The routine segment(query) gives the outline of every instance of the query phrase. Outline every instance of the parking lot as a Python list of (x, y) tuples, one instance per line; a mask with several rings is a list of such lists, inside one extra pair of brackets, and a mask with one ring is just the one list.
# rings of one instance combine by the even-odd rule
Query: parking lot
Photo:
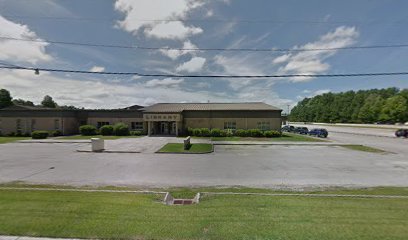
[(393, 153), (381, 154), (356, 151), (337, 146), (308, 145), (304, 146), (290, 145), (252, 146), (215, 146), (215, 153), (200, 155), (165, 154), (154, 154), (155, 150), (167, 142), (183, 141), (182, 139), (170, 138), (147, 138), (107, 141), (107, 147), (128, 146), (141, 150), (141, 153), (85, 153), (77, 152), (78, 149), (90, 148), (89, 143), (16, 143), (0, 145), (0, 182), (22, 181), (32, 183), (80, 185), (133, 185), (151, 187), (190, 186), (241, 186), (279, 188), (298, 188), (332, 186), (360, 187), (367, 186), (408, 186), (408, 161), (406, 147), (407, 139), (392, 139), (370, 136), (359, 136), (343, 133), (331, 133), (330, 138), (336, 142), (356, 141), (354, 142), (378, 147)]

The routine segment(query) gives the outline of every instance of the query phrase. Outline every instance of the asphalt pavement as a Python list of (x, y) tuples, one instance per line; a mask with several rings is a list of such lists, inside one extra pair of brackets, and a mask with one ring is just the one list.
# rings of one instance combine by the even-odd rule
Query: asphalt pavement
[(343, 133), (330, 133), (330, 138), (335, 143), (351, 143), (368, 145), (386, 150), (393, 153), (381, 154), (356, 151), (337, 146), (309, 145), (304, 146), (285, 144), (269, 146), (238, 146), (228, 145), (215, 147), (215, 152), (210, 154), (196, 155), (170, 154), (155, 154), (154, 151), (167, 142), (183, 141), (176, 138), (154, 138), (122, 139), (111, 141), (106, 141), (109, 148), (128, 146), (145, 150), (140, 153), (81, 153), (76, 150), (90, 147), (88, 143), (13, 143), (0, 145), (0, 182), (21, 181), (31, 183), (82, 185), (127, 185), (148, 187), (195, 186), (237, 186), (302, 189), (312, 187), (327, 187), (332, 186), (355, 187), (384, 186), (408, 186), (408, 153), (406, 149), (407, 140)]

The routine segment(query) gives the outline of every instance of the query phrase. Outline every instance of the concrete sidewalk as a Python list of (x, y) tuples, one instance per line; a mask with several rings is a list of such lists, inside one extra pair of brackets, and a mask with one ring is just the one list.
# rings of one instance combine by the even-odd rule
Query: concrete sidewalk
[(51, 238), (33, 237), (15, 236), (1, 236), (0, 234), (0, 240), (79, 240), (81, 239), (65, 238)]

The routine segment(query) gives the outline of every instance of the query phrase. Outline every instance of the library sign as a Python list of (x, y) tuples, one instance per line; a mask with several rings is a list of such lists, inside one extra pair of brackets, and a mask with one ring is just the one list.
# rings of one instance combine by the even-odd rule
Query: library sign
[(145, 121), (181, 121), (181, 118), (182, 120), (181, 114), (144, 114), (143, 117)]

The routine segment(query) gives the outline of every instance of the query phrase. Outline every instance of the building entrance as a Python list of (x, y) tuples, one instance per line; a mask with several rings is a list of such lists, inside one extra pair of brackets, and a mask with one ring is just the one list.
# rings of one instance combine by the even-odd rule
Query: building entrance
[(165, 121), (167, 122), (155, 122), (154, 125), (154, 130), (153, 134), (158, 135), (176, 135), (176, 122), (169, 122)]

